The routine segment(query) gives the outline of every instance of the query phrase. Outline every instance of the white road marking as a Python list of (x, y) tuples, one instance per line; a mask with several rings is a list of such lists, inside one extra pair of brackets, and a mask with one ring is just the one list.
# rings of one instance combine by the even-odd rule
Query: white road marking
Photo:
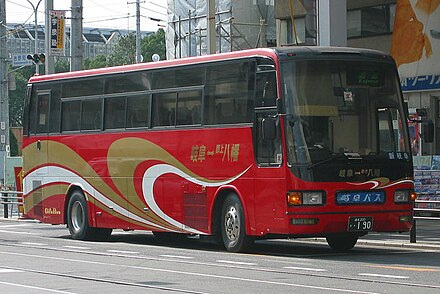
[(304, 271), (310, 271), (320, 272), (324, 272), (328, 271), (324, 269), (314, 268), (297, 267), (288, 266), (290, 267), (283, 267), (286, 269), (290, 269)]
[(114, 250), (113, 250), (107, 250), (107, 252), (121, 254), (139, 254), (139, 252), (131, 251)]
[(7, 228), (14, 227), (18, 227), (31, 226), (28, 224), (16, 224), (12, 225), (0, 225), (1, 228)]
[(73, 249), (78, 250), (89, 250), (92, 249), (88, 247), (72, 246), (63, 246), (63, 248)]
[(38, 246), (47, 246), (48, 244), (33, 242), (22, 242), (21, 244), (25, 245)]
[(258, 264), (254, 263), (240, 262), (236, 261), (222, 260), (216, 260), (216, 262), (221, 263), (231, 264), (238, 265), (247, 265), (252, 266), (250, 265), (254, 266)]
[[(376, 292), (368, 292), (364, 290), (355, 290), (340, 288), (323, 287), (323, 286), (306, 285), (284, 282), (255, 279), (221, 275), (201, 273), (196, 272), (180, 271), (168, 269), (163, 269), (150, 267), (140, 266), (125, 265), (110, 263), (99, 262), (87, 260), (65, 258), (61, 258), (39, 255), (20, 253), (16, 253), (10, 252), (0, 251), (0, 255), (3, 254), (14, 255), (18, 256), (27, 257), (55, 260), (66, 262), (74, 262), (86, 264), (91, 264), (105, 266), (111, 266), (123, 268), (138, 269), (142, 270), (160, 272), (176, 274), (199, 277), (204, 277), (218, 279), (230, 280), (246, 282), (254, 284), (256, 283), (263, 284), (275, 285), (293, 287), (308, 289), (324, 290), (328, 291), (352, 293), (375, 294), (379, 294)], [(25, 271), (27, 269), (21, 269)]]
[(159, 256), (169, 258), (184, 259), (193, 259), (193, 257), (184, 256), (168, 255), (161, 255)]
[(0, 269), (0, 273), (16, 273), (23, 272), (23, 271), (11, 269)]
[(37, 235), (36, 233), (26, 232), (14, 231), (4, 230), (0, 230), (1, 233), (9, 233), (13, 234), (28, 235)]
[(0, 281), (0, 284), (11, 286), (19, 287), (24, 288), (36, 290), (41, 290), (45, 292), (59, 293), (68, 294), (74, 294), (71, 292), (61, 291), (45, 288), (31, 286), (20, 284), (11, 283), (7, 282)]
[(379, 277), (387, 278), (402, 279), (409, 279), (409, 277), (408, 276), (404, 276), (388, 275), (381, 274), (367, 273), (360, 273), (357, 275), (362, 276)]

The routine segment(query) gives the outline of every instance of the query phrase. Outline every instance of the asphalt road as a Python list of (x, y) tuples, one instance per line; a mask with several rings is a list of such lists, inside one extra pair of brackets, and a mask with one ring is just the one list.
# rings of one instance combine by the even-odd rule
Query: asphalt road
[(249, 254), (237, 254), (224, 252), (221, 247), (195, 238), (177, 242), (161, 243), (149, 233), (115, 231), (109, 242), (87, 242), (72, 240), (65, 226), (53, 226), (32, 221), (13, 221), (0, 219), (0, 293), (104, 293), (110, 291), (114, 293), (157, 293), (162, 292), (205, 293), (360, 293), (440, 293), (440, 247), (420, 248), (385, 246), (361, 240), (351, 252), (337, 255), (324, 243), (317, 240), (280, 240), (258, 241)]

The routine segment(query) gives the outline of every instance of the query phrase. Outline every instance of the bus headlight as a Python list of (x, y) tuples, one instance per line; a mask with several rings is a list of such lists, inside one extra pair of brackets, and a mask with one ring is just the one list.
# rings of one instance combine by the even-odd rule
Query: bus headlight
[(410, 190), (396, 190), (394, 194), (394, 202), (397, 203), (405, 203), (414, 202), (417, 197), (417, 195), (414, 191)]
[(325, 192), (319, 191), (289, 191), (287, 194), (287, 201), (289, 206), (294, 206), (305, 205), (309, 206), (314, 205), (323, 205), (325, 200), (324, 193)]

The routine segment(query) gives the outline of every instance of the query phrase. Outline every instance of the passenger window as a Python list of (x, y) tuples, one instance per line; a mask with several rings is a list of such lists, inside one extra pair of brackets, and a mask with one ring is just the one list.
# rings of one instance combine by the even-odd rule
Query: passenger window
[(80, 117), (81, 101), (70, 101), (66, 102), (62, 102), (62, 131), (79, 131), (80, 127)]
[(82, 102), (81, 126), (81, 130), (100, 130), (102, 123), (102, 111), (101, 113), (102, 106), (102, 99), (92, 99), (88, 100)]
[(127, 128), (148, 127), (149, 121), (150, 95), (146, 94), (141, 94), (143, 95), (139, 95), (131, 96), (127, 97)]
[(125, 117), (126, 109), (126, 97), (116, 97), (112, 98), (105, 98), (104, 117), (104, 129), (117, 129), (124, 128), (126, 119)]
[(45, 93), (43, 94), (38, 94), (38, 105), (37, 109), (36, 126), (36, 133), (47, 133), (48, 129), (48, 124), (49, 104), (50, 93)]
[(153, 94), (153, 110), (152, 114), (153, 118), (153, 127), (164, 126), (175, 126), (176, 122), (176, 105), (177, 93), (173, 92), (174, 93), (159, 93)]

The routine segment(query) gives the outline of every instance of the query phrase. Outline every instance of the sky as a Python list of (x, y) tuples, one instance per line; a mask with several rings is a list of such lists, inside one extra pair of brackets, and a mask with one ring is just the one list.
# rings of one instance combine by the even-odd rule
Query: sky
[[(132, 31), (136, 30), (136, 0), (83, 0), (83, 27), (122, 29)], [(141, 0), (141, 30), (146, 31), (157, 31), (160, 27), (165, 28), (166, 22), (166, 12), (167, 0)], [(26, 0), (6, 0), (6, 19), (7, 23), (32, 24), (33, 26), (35, 20), (34, 11), (31, 4)], [(66, 17), (70, 17), (71, 0), (53, 0), (54, 4), (54, 10), (67, 10)], [(44, 6), (45, 0), (41, 0), (37, 12), (38, 24), (44, 25)], [(29, 0), (35, 7), (40, 0)], [(163, 22), (157, 22), (159, 18)], [(69, 25), (68, 19), (65, 25)]]

